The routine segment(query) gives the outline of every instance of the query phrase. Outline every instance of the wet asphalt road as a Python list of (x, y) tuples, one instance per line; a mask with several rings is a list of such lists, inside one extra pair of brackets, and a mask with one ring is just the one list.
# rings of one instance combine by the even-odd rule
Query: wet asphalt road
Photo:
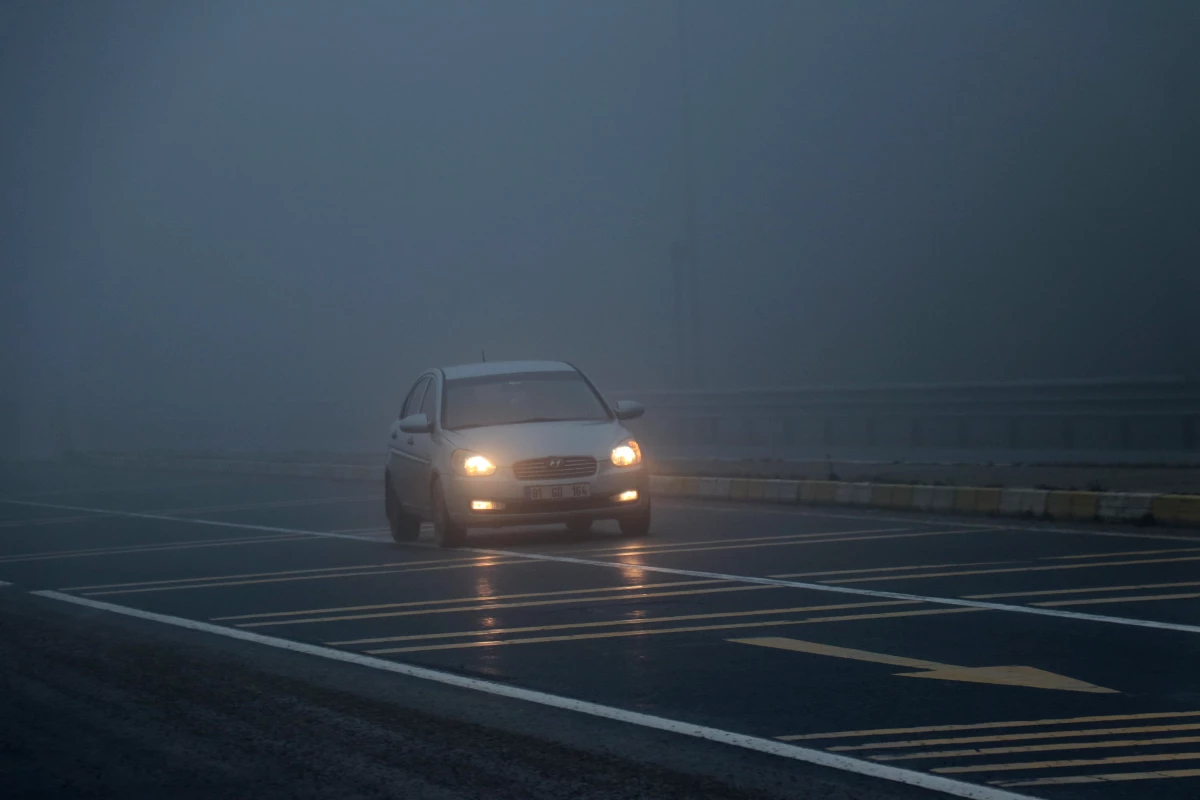
[(389, 541), (376, 486), (352, 482), (256, 476), (85, 470), (39, 465), (0, 470), (0, 582), (0, 661), (6, 686), (0, 710), (0, 770), (30, 796), (185, 796), (640, 797), (933, 797), (899, 784), (449, 687), (100, 611), (29, 592), (51, 590), (60, 594), (351, 652), (842, 755), (986, 788), (1045, 798), (1195, 798), (1200, 785), (1200, 533), (1148, 529), (1080, 528), (826, 509), (658, 503), (653, 538), (634, 542), (601, 525), (588, 537), (570, 537), (562, 529), (480, 532), (463, 552)]

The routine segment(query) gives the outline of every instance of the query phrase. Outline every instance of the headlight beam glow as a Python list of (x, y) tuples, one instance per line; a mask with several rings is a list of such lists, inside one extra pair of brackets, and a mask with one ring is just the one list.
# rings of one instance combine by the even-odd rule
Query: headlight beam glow
[(634, 439), (629, 439), (624, 442), (613, 449), (611, 455), (611, 461), (615, 466), (622, 467), (633, 466), (641, 463), (642, 457), (640, 447)]
[(481, 455), (464, 450), (460, 450), (451, 455), (457, 469), (463, 474), (470, 477), (490, 476), (496, 472), (496, 466), (492, 461)]

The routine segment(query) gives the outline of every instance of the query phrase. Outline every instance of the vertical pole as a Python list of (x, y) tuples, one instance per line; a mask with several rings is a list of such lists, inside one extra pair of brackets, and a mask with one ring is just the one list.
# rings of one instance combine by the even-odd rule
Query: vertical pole
[(683, 173), (684, 233), (683, 251), (685, 255), (683, 272), (686, 277), (684, 283), (688, 297), (690, 340), (690, 378), (696, 387), (704, 387), (705, 377), (701, 331), (701, 319), (696, 262), (696, 217), (693, 167), (692, 116), (691, 103), (688, 35), (684, 5), (685, 0), (676, 0), (675, 6), (680, 64), (679, 69), (680, 117)]
[(674, 321), (674, 332), (676, 356), (675, 365), (675, 384), (677, 389), (688, 388), (690, 381), (690, 363), (689, 359), (686, 290), (685, 282), (687, 265), (684, 246), (679, 243), (672, 245), (670, 255), (672, 282)]

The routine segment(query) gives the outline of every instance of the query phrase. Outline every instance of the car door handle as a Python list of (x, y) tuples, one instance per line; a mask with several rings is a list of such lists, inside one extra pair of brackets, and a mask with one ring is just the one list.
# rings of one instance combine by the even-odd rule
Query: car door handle
[(407, 440), (407, 444), (409, 445), (413, 445), (414, 443), (414, 438), (410, 436)]

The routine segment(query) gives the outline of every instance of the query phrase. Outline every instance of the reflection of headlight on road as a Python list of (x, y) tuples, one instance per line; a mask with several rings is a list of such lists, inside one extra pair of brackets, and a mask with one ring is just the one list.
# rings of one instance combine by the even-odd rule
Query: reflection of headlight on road
[(496, 466), (484, 456), (467, 451), (459, 450), (454, 453), (452, 457), (453, 462), (460, 470), (464, 474), (471, 477), (492, 475), (496, 470)]
[(611, 455), (611, 462), (618, 467), (625, 467), (635, 465), (641, 463), (641, 452), (638, 444), (634, 439), (629, 439), (624, 442), (613, 449)]

